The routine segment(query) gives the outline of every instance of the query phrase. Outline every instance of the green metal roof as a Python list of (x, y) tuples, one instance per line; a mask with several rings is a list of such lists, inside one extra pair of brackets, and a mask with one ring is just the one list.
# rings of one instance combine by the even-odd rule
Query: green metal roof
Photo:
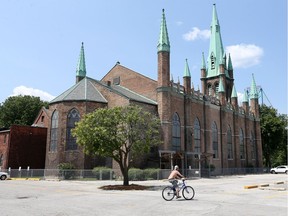
[(254, 78), (254, 74), (252, 74), (252, 81), (250, 91), (250, 99), (256, 99), (257, 98), (258, 100), (258, 93), (256, 83)]
[[(219, 74), (219, 64), (224, 64), (224, 60), (223, 57), (225, 57), (225, 54), (222, 41), (219, 22), (216, 9), (216, 5), (214, 3), (213, 5), (213, 9), (211, 27), (210, 25), (211, 31), (210, 44), (208, 57), (207, 60), (207, 78), (212, 77), (218, 76)], [(226, 69), (225, 73), (226, 77), (229, 77), (228, 71)]]
[(232, 91), (231, 98), (238, 98), (236, 88), (234, 83)]
[(188, 61), (189, 60), (185, 59), (185, 64), (184, 73), (183, 77), (191, 77), (190, 71), (188, 63)]
[(246, 90), (245, 90), (243, 98), (243, 101), (241, 102), (248, 102), (248, 94)]
[(107, 101), (104, 97), (97, 89), (93, 83), (94, 81), (93, 79), (86, 77), (80, 81), (51, 101), (50, 100), (50, 105), (51, 103), (55, 103), (67, 101), (92, 101), (96, 102), (107, 103)]
[(85, 77), (86, 75), (86, 69), (85, 60), (84, 47), (84, 43), (82, 42), (80, 54), (77, 66), (76, 72), (76, 76)]
[(163, 51), (170, 52), (170, 44), (168, 34), (166, 22), (164, 10), (163, 8), (162, 13), (162, 19), (161, 23), (160, 34), (158, 43), (157, 48), (158, 48), (158, 52)]
[(229, 52), (228, 65), (228, 70), (233, 70), (233, 68), (230, 54)]

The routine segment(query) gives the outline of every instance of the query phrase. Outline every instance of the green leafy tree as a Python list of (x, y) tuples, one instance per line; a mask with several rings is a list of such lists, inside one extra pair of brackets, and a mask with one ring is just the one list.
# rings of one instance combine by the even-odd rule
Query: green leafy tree
[(267, 105), (262, 105), (260, 108), (261, 119), (260, 122), (261, 128), (262, 144), (264, 161), (264, 165), (268, 167), (287, 163), (287, 115), (278, 115), (277, 110), (271, 107), (265, 106)]
[(41, 101), (39, 97), (29, 96), (25, 96), (19, 95), (21, 96), (12, 96), (5, 100), (5, 102), (0, 105), (0, 127), (4, 127), (9, 128), (12, 124), (25, 125), (32, 125), (38, 113), (43, 106), (47, 107), (49, 102), (45, 102)]
[(123, 178), (123, 185), (129, 185), (128, 171), (134, 161), (141, 155), (149, 152), (152, 146), (157, 146), (161, 143), (160, 138), (160, 122), (159, 118), (144, 110), (138, 106), (127, 106), (125, 107), (117, 107), (109, 109), (101, 108), (103, 109), (98, 109), (92, 113), (85, 115), (83, 119), (77, 123), (75, 129), (72, 130), (73, 135), (77, 137), (77, 143), (84, 147), (84, 152), (87, 154), (96, 154), (101, 156), (113, 158), (119, 165)]

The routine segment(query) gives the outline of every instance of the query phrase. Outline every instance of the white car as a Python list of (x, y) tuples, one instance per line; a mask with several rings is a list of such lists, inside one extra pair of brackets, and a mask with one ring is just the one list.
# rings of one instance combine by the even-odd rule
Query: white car
[(280, 165), (282, 166), (278, 166), (274, 168), (272, 168), (270, 169), (270, 173), (275, 174), (282, 173), (286, 173), (287, 175), (288, 171), (288, 166), (284, 165)]
[(0, 180), (4, 180), (8, 178), (8, 173), (4, 172), (0, 172)]

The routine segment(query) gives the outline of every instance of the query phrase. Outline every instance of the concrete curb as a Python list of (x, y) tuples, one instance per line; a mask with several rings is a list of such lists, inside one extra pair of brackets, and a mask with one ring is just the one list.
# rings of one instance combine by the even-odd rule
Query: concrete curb
[[(272, 186), (269, 184), (261, 184), (259, 185), (248, 185), (244, 186), (244, 189), (250, 189), (257, 188), (264, 189), (266, 187)], [(279, 184), (284, 184), (284, 182), (282, 181), (280, 182), (275, 182), (274, 184), (278, 185)], [(285, 188), (279, 188), (280, 189), (284, 189), (285, 191)], [(278, 189), (278, 188), (274, 188), (275, 190)]]
[(6, 180), (28, 180), (35, 181), (39, 181), (42, 179), (38, 178), (10, 178)]

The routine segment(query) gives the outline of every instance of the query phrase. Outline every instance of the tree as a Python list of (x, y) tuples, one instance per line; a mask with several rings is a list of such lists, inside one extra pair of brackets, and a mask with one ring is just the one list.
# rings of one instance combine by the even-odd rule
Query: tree
[(7, 99), (6, 99), (4, 103), (0, 105), (0, 127), (2, 127), (9, 128), (12, 124), (25, 125), (32, 125), (38, 113), (43, 106), (47, 107), (49, 102), (45, 102), (41, 101), (39, 97), (30, 96), (24, 95), (26, 96), (19, 95), (21, 96), (12, 96)]
[(267, 105), (262, 105), (260, 108), (261, 119), (260, 121), (261, 129), (262, 143), (264, 162), (265, 166), (269, 167), (287, 163), (287, 115), (278, 115), (277, 110), (271, 107), (265, 106)]
[(159, 118), (149, 112), (145, 111), (139, 106), (130, 106), (132, 105), (124, 107), (117, 107), (109, 109), (104, 108), (98, 109), (92, 113), (85, 115), (83, 119), (77, 123), (75, 128), (73, 129), (72, 134), (77, 138), (77, 142), (79, 145), (84, 147), (84, 152), (87, 154), (95, 154), (101, 156), (113, 158), (119, 165), (123, 178), (123, 185), (129, 185), (128, 171), (133, 161), (143, 154), (149, 152), (152, 146), (157, 146), (161, 143), (160, 138), (160, 122)]

